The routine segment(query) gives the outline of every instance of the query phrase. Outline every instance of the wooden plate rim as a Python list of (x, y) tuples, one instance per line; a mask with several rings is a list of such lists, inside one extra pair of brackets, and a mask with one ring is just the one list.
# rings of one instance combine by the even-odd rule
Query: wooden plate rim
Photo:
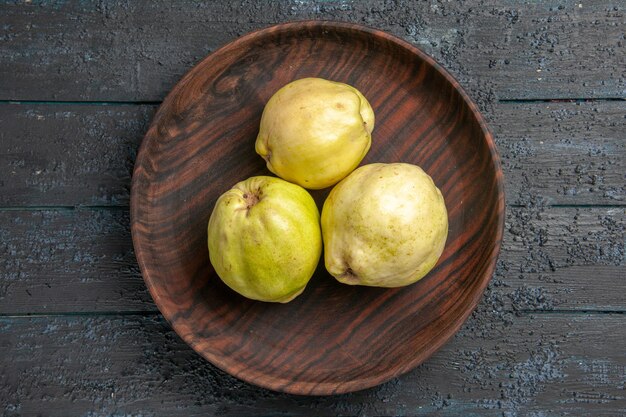
[[(199, 354), (218, 368), (246, 382), (272, 390), (302, 395), (323, 395), (347, 393), (373, 387), (409, 371), (422, 363), (445, 344), (459, 329), (476, 307), (492, 277), (501, 247), (505, 217), (505, 194), (501, 161), (493, 137), (484, 119), (477, 106), (453, 76), (430, 56), (417, 47), (402, 39), (383, 31), (359, 24), (338, 21), (320, 20), (303, 20), (278, 24), (252, 31), (226, 44), (209, 54), (186, 73), (168, 94), (157, 110), (149, 129), (140, 144), (131, 180), (130, 211), (131, 234), (136, 257), (144, 281), (157, 307), (179, 336)], [(315, 28), (317, 27), (357, 31), (373, 37), (381, 38), (415, 55), (432, 67), (451, 84), (460, 95), (479, 124), (490, 152), (495, 171), (496, 188), (498, 197), (496, 204), (497, 217), (496, 239), (491, 251), (488, 255), (491, 260), (484, 274), (478, 278), (480, 284), (470, 300), (464, 312), (429, 349), (408, 361), (402, 366), (384, 373), (340, 383), (332, 382), (293, 381), (244, 367), (241, 372), (236, 372), (226, 363), (229, 359), (200, 350), (192, 341), (192, 336), (179, 331), (177, 324), (172, 322), (170, 313), (162, 310), (160, 301), (161, 295), (153, 284), (142, 243), (135, 225), (140, 215), (138, 197), (139, 167), (143, 166), (147, 152), (149, 136), (162, 109), (168, 107), (185, 85), (185, 82), (204, 66), (213, 56), (235, 50), (241, 45), (281, 31), (286, 32)]]

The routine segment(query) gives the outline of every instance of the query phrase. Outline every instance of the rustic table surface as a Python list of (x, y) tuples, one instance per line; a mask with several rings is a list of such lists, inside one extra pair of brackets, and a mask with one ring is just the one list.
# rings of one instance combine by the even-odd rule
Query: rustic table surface
[[(622, 1), (515, 1), (444, 2), (317, 0), (186, 2), (154, 1), (78, 1), (0, 1), (0, 415), (5, 416), (389, 415), (480, 416), (626, 416), (626, 262), (625, 255), (626, 197), (626, 4)], [(134, 256), (129, 227), (129, 187), (136, 150), (158, 105), (177, 80), (205, 55), (250, 30), (298, 19), (329, 19), (360, 23), (386, 30), (424, 49), (450, 71), (476, 101), (493, 129), (505, 171), (507, 198), (506, 231), (497, 270), (476, 312), (444, 348), (417, 369), (378, 387), (344, 396), (304, 397), (271, 392), (237, 380), (204, 361), (173, 332), (157, 310), (143, 282)]]

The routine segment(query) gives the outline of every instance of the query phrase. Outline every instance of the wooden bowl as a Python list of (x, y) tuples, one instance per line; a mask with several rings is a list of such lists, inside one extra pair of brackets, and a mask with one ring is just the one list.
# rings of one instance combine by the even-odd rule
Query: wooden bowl
[[(245, 35), (211, 54), (184, 76), (161, 105), (141, 146), (134, 171), (131, 197), (132, 235), (138, 263), (154, 301), (178, 334), (197, 352), (218, 367), (243, 380), (278, 391), (314, 395), (342, 393), (372, 387), (416, 367), (443, 345), (459, 328), (477, 304), (493, 272), (503, 233), (504, 201), (502, 172), (493, 139), (475, 105), (446, 71), (419, 49), (386, 33), (352, 24), (312, 21), (278, 25)], [(420, 166), (430, 174), (443, 193), (449, 213), (449, 236), (444, 253), (435, 269), (418, 283), (404, 288), (388, 289), (341, 285), (325, 271), (322, 260), (304, 293), (286, 305), (247, 300), (224, 286), (209, 262), (206, 225), (218, 196), (239, 181), (255, 175), (271, 175), (253, 148), (264, 106), (272, 94), (289, 81), (312, 76), (344, 82), (356, 87), (369, 99), (377, 118), (371, 148), (363, 163), (406, 161)], [(312, 192), (320, 207), (330, 189)]]

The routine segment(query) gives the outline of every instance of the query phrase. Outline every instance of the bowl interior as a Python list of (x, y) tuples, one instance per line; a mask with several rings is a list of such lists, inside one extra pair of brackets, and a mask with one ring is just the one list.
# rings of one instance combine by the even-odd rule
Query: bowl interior
[[(237, 377), (268, 388), (302, 394), (327, 394), (356, 390), (375, 385), (415, 367), (436, 350), (457, 330), (476, 304), (491, 275), (501, 240), (503, 211), (501, 171), (492, 140), (475, 108), (454, 81), (420, 50), (381, 32), (349, 24), (305, 22), (281, 25), (244, 36), (210, 55), (181, 80), (160, 108), (141, 147), (134, 174), (132, 193), (132, 228), (136, 253), (144, 278), (158, 306), (180, 336), (209, 361)], [(407, 162), (419, 165), (431, 176), (444, 195), (449, 215), (449, 236), (444, 253), (435, 269), (417, 284), (395, 290), (340, 285), (326, 272), (322, 261), (304, 293), (289, 304), (262, 303), (245, 299), (223, 285), (211, 266), (208, 258), (206, 225), (217, 198), (237, 182), (254, 175), (270, 175), (262, 158), (253, 151), (263, 106), (274, 92), (292, 80), (313, 76), (344, 82), (357, 87), (369, 100), (377, 116), (371, 149), (362, 164), (377, 162)], [(329, 189), (312, 192), (320, 208)]]

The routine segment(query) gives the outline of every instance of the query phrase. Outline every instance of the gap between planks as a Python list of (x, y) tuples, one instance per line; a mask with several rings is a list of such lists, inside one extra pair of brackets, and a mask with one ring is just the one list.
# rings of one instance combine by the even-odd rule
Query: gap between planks
[(571, 309), (538, 310), (523, 309), (514, 311), (515, 314), (527, 316), (526, 315), (542, 314), (540, 315), (581, 315), (585, 314), (592, 315), (626, 315), (626, 310), (599, 310), (583, 309), (579, 310)]
[[(101, 312), (97, 311), (77, 312), (62, 312), (48, 313), (44, 312), (32, 313), (0, 313), (0, 319), (24, 319), (37, 318), (60, 317), (121, 317), (135, 316), (146, 317), (158, 317), (163, 315), (158, 311), (147, 311), (137, 310), (135, 311), (105, 311)], [(501, 312), (504, 313), (512, 313), (519, 316), (542, 315), (544, 316), (549, 315), (626, 315), (626, 310), (596, 310), (586, 309), (582, 310), (568, 309), (540, 310), (516, 310), (508, 309)]]
[(141, 105), (160, 105), (163, 100), (153, 101), (73, 101), (61, 100), (57, 101), (37, 100), (0, 100), (0, 105), (4, 104), (5, 105), (83, 105), (106, 106), (115, 106), (126, 105), (130, 106)]
[(626, 101), (626, 98), (614, 97), (606, 97), (602, 98), (546, 98), (548, 99), (540, 98), (534, 98), (512, 99), (498, 99), (497, 101), (500, 103), (542, 103), (558, 103), (563, 102), (567, 103), (572, 102), (613, 102)]
[[(0, 212), (21, 211), (64, 211), (87, 210), (114, 210), (127, 211), (131, 209), (128, 205), (78, 205), (74, 206), (70, 205), (52, 205), (50, 206), (0, 206)], [(590, 208), (621, 209), (626, 208), (626, 202), (622, 204), (544, 204), (544, 207), (551, 208)], [(507, 208), (525, 208), (529, 205), (515, 204), (507, 204)]]
[[(82, 101), (78, 100), (74, 101), (68, 100), (21, 100), (17, 99), (15, 100), (0, 100), (0, 104), (11, 105), (84, 105), (107, 106), (113, 106), (126, 105), (130, 106), (137, 105), (158, 105), (162, 104), (163, 100), (145, 101)], [(567, 102), (613, 102), (626, 101), (626, 98), (616, 97), (584, 98), (570, 98), (532, 98), (510, 99), (498, 99), (498, 103), (544, 103)]]
[(42, 318), (55, 317), (74, 317), (78, 316), (93, 317), (122, 317), (133, 316), (150, 317), (161, 316), (161, 313), (157, 310), (150, 311), (134, 310), (136, 311), (131, 310), (127, 311), (97, 311), (75, 312), (67, 311), (69, 312), (59, 312), (49, 313), (45, 312), (27, 313), (0, 313), (0, 319)]
[(75, 205), (77, 206), (69, 205), (52, 205), (50, 206), (0, 206), (0, 212), (17, 211), (64, 211), (87, 210), (114, 210), (129, 211), (130, 207), (127, 205)]

